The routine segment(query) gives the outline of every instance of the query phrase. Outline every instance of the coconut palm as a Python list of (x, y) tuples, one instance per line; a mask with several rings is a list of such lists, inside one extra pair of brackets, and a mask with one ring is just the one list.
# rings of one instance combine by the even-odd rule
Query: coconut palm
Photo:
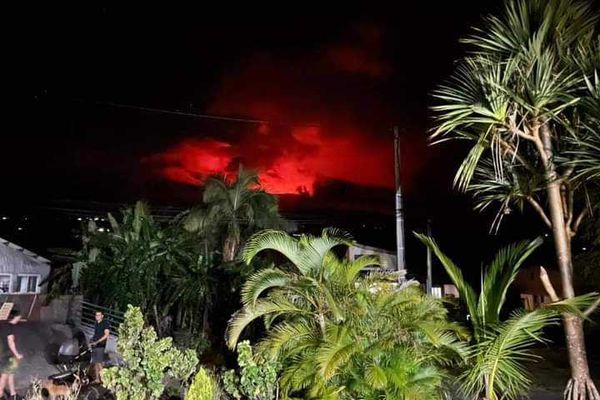
[(267, 268), (256, 273), (245, 284), (242, 291), (243, 308), (232, 317), (227, 334), (228, 345), (233, 349), (243, 330), (254, 320), (263, 319), (269, 331), (258, 347), (261, 353), (280, 362), (283, 367), (281, 374), (281, 386), (285, 393), (302, 392), (306, 398), (348, 399), (365, 398), (434, 399), (440, 396), (444, 364), (460, 357), (463, 351), (456, 333), (461, 330), (447, 320), (445, 310), (437, 301), (426, 297), (417, 289), (409, 288), (399, 292), (378, 281), (361, 277), (360, 272), (367, 266), (379, 264), (379, 259), (372, 257), (362, 257), (355, 260), (340, 259), (333, 253), (336, 247), (349, 244), (351, 239), (341, 231), (326, 229), (320, 237), (304, 236), (296, 239), (281, 231), (266, 231), (253, 236), (247, 243), (243, 253), (244, 261), (249, 262), (263, 250), (274, 250), (284, 256), (288, 262), (280, 267)]
[[(433, 94), (441, 103), (435, 107), (437, 126), (432, 136), (433, 140), (466, 139), (474, 144), (456, 174), (455, 183), (462, 190), (472, 191), (480, 209), (498, 205), (498, 211), (493, 225), (496, 230), (499, 223), (514, 207), (530, 206), (552, 232), (563, 285), (562, 297), (567, 299), (575, 297), (572, 275), (571, 242), (583, 220), (591, 213), (590, 203), (583, 200), (587, 185), (597, 178), (597, 161), (598, 107), (600, 51), (597, 28), (598, 16), (586, 0), (506, 0), (504, 11), (500, 16), (488, 16), (484, 25), (464, 40), (471, 52), (459, 62), (453, 77)], [(571, 369), (567, 397), (600, 399), (589, 373), (581, 318), (565, 313), (564, 319)]]
[(468, 367), (461, 377), (463, 390), (468, 394), (476, 397), (484, 392), (486, 400), (516, 399), (527, 393), (531, 383), (530, 377), (523, 363), (537, 359), (529, 349), (535, 342), (545, 342), (541, 334), (544, 327), (556, 323), (560, 312), (578, 313), (578, 309), (590, 304), (594, 295), (583, 296), (558, 302), (546, 307), (532, 312), (516, 311), (504, 322), (501, 318), (503, 308), (509, 288), (516, 278), (521, 265), (541, 243), (540, 239), (525, 241), (510, 245), (500, 250), (487, 268), (479, 295), (465, 279), (460, 268), (448, 257), (441, 250), (433, 239), (417, 233), (418, 238), (433, 251), (458, 289), (461, 299), (466, 305), (473, 328), (473, 340)]
[(222, 253), (224, 262), (233, 262), (238, 252), (242, 240), (250, 234), (261, 229), (282, 227), (282, 220), (278, 212), (277, 198), (261, 189), (259, 178), (255, 172), (240, 169), (237, 175), (234, 179), (224, 175), (215, 176), (208, 179), (204, 187), (203, 202), (206, 207), (205, 211), (199, 210), (192, 211), (185, 220), (186, 227), (194, 232), (204, 228), (216, 225), (224, 228)]

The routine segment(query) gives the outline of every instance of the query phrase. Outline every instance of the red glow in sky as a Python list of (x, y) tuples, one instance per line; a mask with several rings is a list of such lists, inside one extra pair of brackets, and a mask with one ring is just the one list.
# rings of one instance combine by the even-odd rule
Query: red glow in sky
[[(381, 81), (390, 70), (380, 56), (381, 31), (372, 27), (359, 27), (351, 40), (334, 44), (315, 54), (306, 54), (300, 59), (291, 60), (267, 54), (257, 54), (244, 61), (240, 67), (224, 76), (216, 96), (207, 111), (219, 115), (242, 115), (274, 122), (242, 129), (234, 134), (235, 139), (224, 140), (218, 132), (211, 133), (211, 138), (195, 136), (193, 132), (185, 139), (163, 152), (148, 158), (161, 177), (184, 184), (200, 185), (208, 175), (221, 172), (234, 173), (241, 162), (244, 167), (258, 171), (263, 187), (269, 192), (279, 194), (314, 193), (316, 184), (334, 180), (367, 187), (393, 188), (393, 148), (392, 135), (363, 128), (366, 122), (378, 119), (361, 106), (361, 101), (372, 107), (371, 97), (360, 88), (352, 89), (353, 78), (358, 82)], [(416, 157), (407, 168), (412, 169), (423, 161)]]
[[(152, 157), (151, 161), (160, 165), (160, 172), (163, 177), (184, 184), (199, 185), (211, 174), (236, 171), (238, 166), (235, 160), (240, 160), (245, 167), (258, 170), (263, 188), (271, 193), (280, 194), (312, 193), (318, 180), (339, 180), (365, 186), (391, 187), (393, 180), (393, 172), (389, 147), (353, 132), (341, 136), (329, 137), (323, 134), (321, 127), (292, 128), (287, 147), (282, 145), (274, 132), (261, 133), (255, 140), (232, 144), (210, 139), (190, 139), (177, 144), (163, 153)], [(274, 156), (270, 159), (257, 157), (260, 153), (271, 152)]]
[(231, 145), (224, 142), (213, 140), (203, 140), (189, 139), (174, 146), (163, 153), (149, 158), (149, 161), (161, 164), (161, 174), (168, 179), (180, 183), (194, 185), (201, 185), (208, 175), (215, 174), (225, 171), (230, 163), (232, 158)]

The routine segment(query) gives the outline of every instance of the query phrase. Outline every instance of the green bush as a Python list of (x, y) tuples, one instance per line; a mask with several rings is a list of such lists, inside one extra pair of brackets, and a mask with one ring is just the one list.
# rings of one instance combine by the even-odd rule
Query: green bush
[(242, 341), (237, 345), (239, 372), (238, 374), (233, 370), (226, 371), (223, 375), (223, 383), (225, 391), (235, 399), (264, 400), (276, 399), (277, 385), (277, 365), (253, 354), (252, 348), (248, 341)]
[(185, 398), (187, 400), (217, 400), (219, 391), (217, 380), (211, 373), (201, 366), (195, 377), (193, 382), (189, 388)]
[(155, 331), (152, 327), (144, 327), (144, 320), (140, 308), (129, 305), (125, 317), (125, 321), (119, 326), (119, 336), (117, 348), (125, 364), (124, 366), (110, 368), (104, 371), (103, 378), (108, 388), (113, 391), (119, 400), (147, 400), (158, 399), (164, 390), (165, 371), (169, 371), (172, 377), (186, 383), (199, 363), (195, 351), (191, 350), (180, 351), (174, 346), (170, 337), (159, 340)]

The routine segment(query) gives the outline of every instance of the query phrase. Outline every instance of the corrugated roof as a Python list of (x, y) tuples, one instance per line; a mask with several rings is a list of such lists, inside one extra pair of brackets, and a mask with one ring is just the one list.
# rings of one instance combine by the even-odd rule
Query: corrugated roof
[(50, 260), (47, 259), (28, 250), (9, 241), (5, 239), (1, 238), (0, 239), (0, 245), (4, 245), (23, 254), (28, 257), (36, 261), (41, 263), (50, 264)]

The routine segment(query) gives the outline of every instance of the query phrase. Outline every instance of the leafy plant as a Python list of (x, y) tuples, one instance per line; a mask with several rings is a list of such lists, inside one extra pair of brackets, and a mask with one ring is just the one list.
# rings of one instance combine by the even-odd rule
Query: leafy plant
[(206, 369), (201, 366), (199, 370), (196, 374), (193, 381), (188, 390), (185, 397), (186, 400), (218, 400), (219, 396), (218, 380)]
[(195, 333), (202, 322), (201, 313), (206, 308), (210, 293), (211, 281), (210, 270), (214, 263), (211, 256), (198, 247), (193, 237), (175, 224), (164, 225), (154, 220), (147, 205), (139, 201), (134, 207), (123, 211), (120, 223), (109, 213), (110, 229), (101, 231), (94, 221), (90, 221), (85, 237), (83, 250), (80, 256), (82, 267), (81, 283), (84, 295), (92, 301), (122, 310), (130, 303), (140, 307), (145, 317), (152, 321), (160, 336), (167, 334), (164, 330), (165, 322), (179, 312), (178, 327), (186, 327), (190, 332)]
[(206, 207), (193, 210), (184, 218), (184, 225), (189, 231), (197, 232), (207, 228), (217, 231), (222, 237), (222, 253), (223, 261), (227, 263), (234, 261), (243, 240), (260, 229), (281, 227), (283, 223), (278, 211), (277, 198), (261, 189), (258, 175), (254, 172), (240, 169), (236, 177), (223, 175), (211, 177), (205, 184), (203, 196), (203, 202)]
[(339, 259), (332, 250), (336, 247), (351, 243), (350, 237), (343, 232), (333, 229), (325, 229), (320, 237), (304, 235), (297, 239), (279, 231), (266, 231), (253, 236), (248, 242), (242, 254), (247, 263), (264, 250), (274, 250), (285, 256), (289, 262), (276, 267), (264, 269), (251, 276), (242, 289), (243, 308), (231, 319), (227, 336), (229, 346), (233, 347), (244, 329), (253, 321), (262, 318), (268, 331), (266, 336), (258, 345), (258, 353), (282, 365), (280, 381), (283, 395), (299, 395), (309, 399), (405, 398), (424, 399), (441, 398), (445, 366), (461, 359), (463, 351), (459, 339), (461, 329), (447, 320), (445, 308), (436, 300), (427, 297), (414, 287), (398, 291), (378, 278), (361, 278), (360, 273), (365, 267), (379, 264), (378, 257), (362, 257), (356, 260)]
[(530, 349), (535, 342), (545, 342), (542, 333), (543, 328), (556, 323), (561, 312), (579, 314), (579, 308), (589, 304), (593, 295), (583, 296), (557, 302), (532, 312), (516, 311), (505, 321), (501, 321), (501, 314), (509, 288), (516, 278), (520, 267), (534, 250), (541, 244), (541, 240), (525, 241), (508, 246), (500, 250), (486, 269), (481, 292), (477, 293), (464, 277), (460, 268), (447, 256), (441, 250), (433, 239), (417, 233), (418, 238), (433, 251), (458, 289), (461, 301), (465, 302), (473, 327), (473, 339), (469, 354), (467, 370), (460, 376), (463, 390), (469, 395), (477, 397), (484, 393), (487, 400), (516, 399), (527, 393), (531, 384), (529, 374), (524, 364), (537, 359)]
[(242, 341), (237, 345), (239, 371), (229, 370), (224, 372), (223, 377), (224, 388), (226, 392), (236, 399), (265, 400), (276, 399), (278, 393), (277, 370), (277, 366), (274, 362), (268, 361), (264, 358), (253, 354), (252, 347), (248, 341)]
[[(495, 209), (496, 215), (491, 227), (497, 230), (502, 219), (514, 209), (522, 210), (527, 207), (534, 211), (554, 237), (557, 265), (561, 273), (562, 299), (574, 298), (572, 244), (582, 223), (597, 205), (589, 202), (588, 189), (600, 179), (600, 42), (598, 38), (598, 21), (600, 16), (589, 0), (507, 0), (500, 14), (486, 17), (484, 25), (476, 29), (464, 41), (469, 47), (467, 55), (458, 62), (456, 70), (447, 83), (440, 86), (433, 94), (440, 101), (434, 108), (436, 115), (436, 127), (431, 139), (438, 141), (459, 139), (473, 144), (456, 173), (455, 184), (460, 190), (472, 192), (478, 210)], [(600, 399), (600, 395), (590, 376), (583, 334), (583, 320), (568, 312), (563, 317), (571, 367), (571, 377), (567, 392), (570, 399)]]
[(123, 359), (125, 365), (106, 369), (103, 373), (104, 380), (108, 388), (112, 390), (119, 400), (145, 400), (158, 399), (165, 389), (163, 381), (167, 370), (175, 378), (183, 382), (187, 381), (193, 373), (198, 362), (195, 352), (191, 350), (181, 351), (174, 347), (170, 337), (159, 339), (153, 327), (144, 327), (144, 320), (140, 308), (129, 305), (126, 313), (124, 322), (119, 326), (119, 337), (117, 347), (119, 353)]

